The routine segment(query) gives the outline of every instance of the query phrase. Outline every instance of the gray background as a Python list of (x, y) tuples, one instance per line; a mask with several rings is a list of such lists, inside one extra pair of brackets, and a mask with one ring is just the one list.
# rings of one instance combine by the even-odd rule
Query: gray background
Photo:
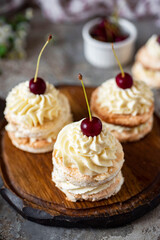
[[(39, 75), (46, 80), (55, 84), (62, 83), (69, 83), (78, 84), (77, 75), (80, 71), (84, 75), (85, 85), (99, 85), (104, 81), (118, 73), (118, 68), (112, 69), (99, 69), (92, 66), (85, 60), (83, 52), (83, 42), (81, 34), (82, 27), (84, 23), (76, 24), (55, 24), (50, 23), (41, 16), (40, 12), (36, 10), (28, 40), (27, 51), (28, 56), (26, 60), (16, 61), (0, 60), (0, 69), (2, 73), (0, 76), (0, 97), (6, 97), (9, 90), (19, 82), (31, 79), (34, 75), (38, 53), (46, 38), (49, 33), (53, 33), (56, 39), (55, 44), (46, 49), (42, 57), (40, 66)], [(20, 240), (59, 240), (63, 239), (78, 240), (82, 239), (93, 240), (160, 240), (160, 206), (159, 206), (151, 212), (127, 226), (113, 229), (102, 229), (98, 230), (94, 229), (70, 229), (42, 226), (28, 221), (24, 219), (11, 208), (0, 196), (0, 240), (11, 240), (15, 239)], [(154, 33), (160, 33), (159, 29), (155, 25), (153, 20), (142, 20), (134, 23), (136, 24), (138, 31), (138, 38), (136, 47), (137, 49), (144, 44), (149, 37)], [(160, 111), (159, 105), (160, 95), (158, 91), (155, 91), (156, 101), (156, 110), (158, 114)], [(131, 64), (123, 68), (126, 71), (130, 71)]]

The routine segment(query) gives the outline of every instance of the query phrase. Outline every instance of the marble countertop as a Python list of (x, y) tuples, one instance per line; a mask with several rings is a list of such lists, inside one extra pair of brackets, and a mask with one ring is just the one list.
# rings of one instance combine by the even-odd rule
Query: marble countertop
[[(40, 11), (35, 11), (35, 16), (33, 20), (30, 33), (28, 38), (27, 53), (28, 56), (26, 60), (16, 61), (0, 60), (0, 69), (2, 73), (0, 76), (0, 97), (5, 98), (9, 90), (18, 83), (29, 79), (34, 76), (37, 58), (40, 49), (49, 33), (52, 33), (56, 39), (54, 46), (46, 48), (41, 60), (39, 74), (46, 80), (55, 84), (68, 83), (77, 84), (77, 73), (81, 72), (83, 74), (86, 85), (98, 85), (118, 72), (118, 68), (110, 69), (101, 69), (93, 67), (85, 60), (83, 52), (83, 42), (81, 32), (84, 23), (70, 24), (54, 24), (49, 22), (41, 15)], [(95, 240), (160, 240), (160, 205), (155, 209), (141, 218), (126, 226), (112, 229), (72, 229), (49, 227), (39, 225), (24, 219), (9, 206), (0, 195), (0, 240), (67, 240), (80, 240), (80, 239)], [(135, 22), (135, 24), (138, 30), (138, 38), (136, 47), (137, 49), (145, 43), (148, 38), (154, 33), (159, 32), (158, 28), (152, 20), (146, 20)], [(160, 112), (160, 96), (159, 91), (155, 91), (156, 101), (156, 110), (159, 115)], [(131, 64), (123, 68), (127, 71), (130, 71)]]

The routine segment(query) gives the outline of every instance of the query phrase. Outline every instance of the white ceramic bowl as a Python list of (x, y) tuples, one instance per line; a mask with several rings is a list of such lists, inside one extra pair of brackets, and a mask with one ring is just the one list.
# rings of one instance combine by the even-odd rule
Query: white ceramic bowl
[[(117, 65), (112, 49), (111, 43), (102, 42), (91, 37), (90, 32), (91, 28), (100, 22), (100, 18), (96, 18), (86, 23), (83, 28), (82, 33), (84, 41), (84, 54), (88, 62), (97, 67), (106, 68), (112, 67)], [(114, 43), (114, 47), (116, 51), (116, 53), (122, 65), (126, 64), (131, 61), (132, 58), (134, 53), (135, 47), (135, 42), (137, 38), (137, 32), (136, 28), (132, 23), (127, 20), (120, 18), (119, 20), (119, 24), (122, 29), (129, 35), (127, 39), (123, 40), (124, 41)]]

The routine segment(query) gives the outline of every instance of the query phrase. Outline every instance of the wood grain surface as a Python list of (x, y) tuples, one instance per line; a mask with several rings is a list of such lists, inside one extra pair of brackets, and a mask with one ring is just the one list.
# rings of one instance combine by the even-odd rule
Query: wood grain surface
[[(100, 227), (117, 226), (125, 224), (141, 216), (146, 212), (150, 210), (160, 202), (160, 120), (155, 115), (154, 120), (154, 126), (152, 132), (143, 139), (134, 143), (127, 143), (123, 145), (125, 156), (125, 162), (122, 171), (125, 181), (119, 193), (108, 199), (95, 202), (84, 201), (74, 203), (66, 200), (64, 195), (60, 190), (56, 188), (54, 184), (51, 180), (52, 164), (52, 153), (40, 154), (33, 154), (21, 151), (13, 146), (6, 132), (3, 129), (1, 155), (1, 173), (5, 188), (9, 190), (24, 202), (20, 212), (26, 217), (23, 210), (24, 205), (31, 209), (37, 209), (43, 211), (50, 215), (50, 219), (47, 223), (46, 218), (41, 216), (39, 211), (28, 219), (44, 224), (63, 226), (89, 226)], [(73, 116), (75, 121), (87, 116), (87, 109), (83, 93), (82, 88), (78, 86), (63, 86), (58, 87), (68, 98), (71, 105)], [(89, 98), (94, 88), (88, 86), (87, 93)], [(8, 198), (3, 190), (4, 197)]]

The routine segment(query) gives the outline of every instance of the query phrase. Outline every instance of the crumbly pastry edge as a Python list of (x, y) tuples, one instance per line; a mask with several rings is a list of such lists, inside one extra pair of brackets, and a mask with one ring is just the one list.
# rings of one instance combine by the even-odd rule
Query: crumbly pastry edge
[[(144, 130), (137, 133), (125, 131), (124, 129), (124, 131), (120, 132), (117, 131), (112, 129), (112, 126), (110, 130), (108, 126), (108, 130), (121, 142), (130, 142), (137, 141), (141, 139), (151, 132), (153, 125), (153, 117), (152, 117), (145, 123), (144, 123), (145, 125), (148, 121), (148, 123), (145, 129)], [(116, 126), (118, 126), (117, 124)], [(137, 125), (136, 127), (138, 127)], [(125, 129), (125, 127), (123, 128)], [(131, 127), (130, 129), (132, 129)], [(94, 116), (94, 113), (93, 114)], [(105, 125), (105, 122), (104, 123)], [(127, 128), (128, 130), (128, 127)]]
[(53, 148), (55, 141), (47, 145), (46, 147), (36, 148), (29, 146), (30, 145), (19, 144), (14, 140), (11, 139), (13, 145), (19, 149), (27, 152), (34, 153), (44, 153), (51, 152)]
[(72, 194), (68, 192), (65, 191), (64, 193), (65, 193), (67, 200), (71, 201), (73, 202), (86, 200), (91, 201), (98, 201), (103, 199), (107, 199), (112, 196), (118, 193), (120, 190), (124, 182), (124, 179), (122, 175), (121, 170), (115, 177), (114, 182), (113, 179), (111, 181), (113, 182), (110, 186), (103, 190), (98, 192), (98, 193), (90, 195), (86, 194)]

